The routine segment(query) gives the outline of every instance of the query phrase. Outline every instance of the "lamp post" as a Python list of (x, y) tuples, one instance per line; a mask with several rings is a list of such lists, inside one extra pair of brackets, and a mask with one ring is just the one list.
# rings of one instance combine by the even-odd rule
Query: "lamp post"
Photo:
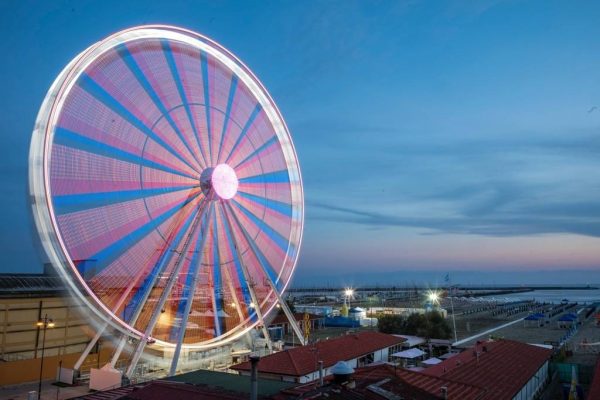
[(45, 340), (46, 332), (47, 328), (53, 328), (55, 325), (52, 319), (48, 318), (48, 314), (45, 314), (44, 318), (38, 321), (36, 325), (44, 330), (43, 331), (42, 350), (41, 359), (40, 372), (38, 390), (38, 400), (40, 400), (41, 396), (41, 392), (43, 368), (44, 355), (45, 347)]

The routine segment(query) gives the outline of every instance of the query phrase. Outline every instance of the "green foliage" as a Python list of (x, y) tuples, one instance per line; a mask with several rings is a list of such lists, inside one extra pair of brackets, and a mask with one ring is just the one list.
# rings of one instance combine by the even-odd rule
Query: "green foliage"
[(380, 314), (382, 315), (377, 315), (378, 321), (378, 328), (379, 332), (391, 334), (396, 334), (401, 333), (404, 329), (406, 320), (402, 317), (397, 315), (386, 315)]
[(416, 313), (410, 315), (406, 318), (398, 315), (378, 315), (378, 330), (383, 333), (415, 335), (426, 338), (447, 339), (451, 337), (452, 332), (448, 323), (438, 311), (431, 311), (424, 314)]

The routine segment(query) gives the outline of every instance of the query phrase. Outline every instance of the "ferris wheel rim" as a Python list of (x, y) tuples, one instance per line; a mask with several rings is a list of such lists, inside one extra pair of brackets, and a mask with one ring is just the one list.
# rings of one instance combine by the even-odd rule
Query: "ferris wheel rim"
[[(42, 236), (42, 241), (53, 262), (64, 263), (75, 273), (69, 277), (69, 284), (92, 309), (107, 322), (131, 336), (142, 337), (142, 332), (124, 321), (107, 307), (88, 286), (83, 277), (79, 274), (73, 260), (68, 257), (69, 251), (60, 234), (50, 188), (49, 158), (55, 127), (66, 97), (79, 77), (92, 62), (113, 48), (118, 38), (127, 35), (131, 41), (142, 39), (141, 31), (152, 32), (158, 38), (164, 38), (163, 34), (167, 31), (169, 38), (172, 34), (179, 35), (192, 35), (198, 42), (206, 46), (205, 50), (217, 49), (232, 62), (228, 66), (237, 67), (236, 75), (256, 85), (259, 94), (254, 96), (259, 102), (264, 101), (270, 120), (272, 116), (282, 126), (274, 129), (279, 142), (288, 146), (282, 153), (285, 158), (291, 181), (295, 179), (299, 184), (292, 189), (299, 201), (294, 211), (299, 212), (299, 225), (296, 230), (295, 255), (292, 262), (290, 276), (283, 283), (280, 293), (284, 292), (289, 284), (297, 262), (302, 239), (304, 219), (304, 204), (301, 174), (295, 149), (285, 121), (269, 93), (252, 71), (233, 54), (216, 42), (200, 34), (185, 29), (164, 25), (144, 25), (123, 30), (89, 47), (70, 62), (56, 79), (48, 93), (37, 117), (30, 155), (30, 164), (34, 165), (40, 162), (40, 155), (34, 144), (36, 134), (44, 137), (41, 156), (43, 192), (39, 191), (40, 176), (32, 167), (30, 171), (30, 190), (34, 203), (34, 218)], [(240, 325), (221, 336), (195, 344), (184, 343), (185, 348), (198, 348), (213, 347), (210, 342), (222, 342), (219, 338), (235, 334), (238, 329), (243, 334), (254, 328), (260, 321), (256, 321), (245, 326)], [(92, 296), (93, 301), (88, 301), (76, 286), (78, 282), (83, 287), (86, 294)], [(158, 339), (157, 343), (167, 348), (175, 344)], [(48, 251), (48, 247), (57, 243), (60, 247), (60, 252), (55, 249)], [(269, 293), (264, 299), (263, 304), (268, 302), (273, 293)], [(40, 199), (46, 208), (45, 213), (39, 207)], [(275, 306), (273, 302), (264, 313), (269, 313)], [(72, 281), (73, 275), (77, 278), (77, 282)], [(281, 277), (282, 269), (277, 278)]]

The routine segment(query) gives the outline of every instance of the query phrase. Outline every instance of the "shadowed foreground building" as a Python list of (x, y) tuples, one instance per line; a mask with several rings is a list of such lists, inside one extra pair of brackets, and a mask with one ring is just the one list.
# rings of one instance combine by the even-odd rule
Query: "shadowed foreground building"
[[(443, 362), (422, 372), (407, 370), (379, 360), (355, 369), (353, 373), (342, 376), (326, 376), (322, 386), (318, 379), (298, 385), (278, 379), (258, 379), (258, 399), (285, 400), (317, 398), (356, 400), (515, 400), (535, 399), (548, 381), (548, 366), (551, 350), (541, 347), (508, 340), (482, 342)], [(247, 399), (250, 386), (249, 376), (206, 371), (197, 371), (171, 378), (167, 381), (158, 381), (112, 391), (88, 395), (85, 399), (123, 399), (152, 400), (161, 398), (194, 399)], [(337, 349), (340, 355), (352, 353), (351, 347), (366, 350), (366, 343), (382, 345), (385, 335), (366, 331), (367, 336), (361, 339), (361, 335), (350, 335), (322, 342), (323, 356)], [(288, 358), (276, 358), (286, 377), (291, 376), (287, 370), (314, 363), (314, 352), (308, 352), (312, 346), (296, 349), (292, 355), (279, 352)], [(277, 364), (273, 361), (265, 363), (264, 369), (274, 368)], [(261, 370), (261, 364), (273, 356), (261, 359), (257, 369)], [(355, 345), (363, 339), (363, 345)]]

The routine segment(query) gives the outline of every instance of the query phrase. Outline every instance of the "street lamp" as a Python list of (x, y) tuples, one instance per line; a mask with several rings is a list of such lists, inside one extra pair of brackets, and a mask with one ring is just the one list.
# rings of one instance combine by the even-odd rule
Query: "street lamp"
[(39, 320), (36, 325), (39, 328), (43, 328), (42, 352), (41, 357), (40, 374), (39, 378), (38, 393), (38, 400), (40, 400), (41, 396), (42, 377), (43, 371), (43, 366), (45, 346), (45, 342), (46, 332), (47, 328), (52, 328), (56, 325), (50, 317), (49, 319), (46, 313), (43, 320)]
[(428, 292), (430, 293), (426, 296), (428, 297), (430, 302), (431, 302), (431, 305), (435, 305), (440, 303), (440, 294), (437, 292)]
[(344, 291), (344, 296), (345, 296), (344, 300), (348, 307), (350, 307), (350, 299), (353, 298), (354, 294), (354, 289), (350, 288), (346, 288)]

